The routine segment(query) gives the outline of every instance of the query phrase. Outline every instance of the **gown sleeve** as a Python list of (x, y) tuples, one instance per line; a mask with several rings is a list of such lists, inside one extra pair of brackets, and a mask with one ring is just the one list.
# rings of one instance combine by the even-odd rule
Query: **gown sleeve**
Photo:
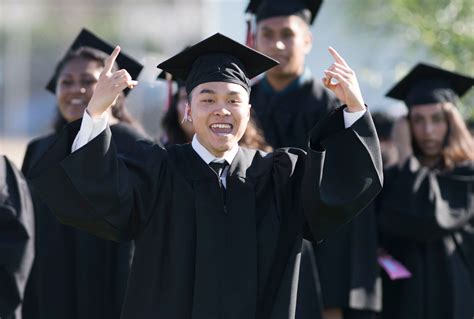
[(128, 150), (118, 153), (109, 127), (88, 143), (71, 154), (70, 151), (72, 143), (80, 127), (80, 120), (67, 125), (50, 148), (34, 167), (30, 175), (32, 184), (35, 190), (61, 222), (92, 233), (103, 238), (116, 241), (134, 238), (147, 224), (164, 182), (166, 153), (164, 149), (145, 141), (139, 141), (130, 145)]
[(18, 170), (4, 157), (0, 157), (0, 284), (0, 318), (12, 316), (17, 311), (22, 299), (27, 279), (32, 265), (34, 253), (34, 224), (33, 209), (28, 187)]
[(474, 221), (474, 196), (473, 192), (474, 182), (474, 174), (472, 169), (456, 169), (451, 172), (442, 173), (420, 166), (416, 158), (410, 158), (402, 168), (394, 168), (386, 174), (390, 177), (380, 199), (378, 218), (379, 229), (385, 238), (399, 238), (413, 240), (423, 243), (427, 243), (459, 231), (463, 232), (464, 228)]
[(382, 188), (383, 181), (382, 164), (379, 143), (369, 110), (351, 126), (344, 128), (343, 108), (342, 106), (331, 113), (314, 127), (310, 133), (309, 146), (306, 160), (301, 193), (301, 200), (307, 222), (315, 240), (320, 241), (340, 226), (347, 222), (368, 206)]

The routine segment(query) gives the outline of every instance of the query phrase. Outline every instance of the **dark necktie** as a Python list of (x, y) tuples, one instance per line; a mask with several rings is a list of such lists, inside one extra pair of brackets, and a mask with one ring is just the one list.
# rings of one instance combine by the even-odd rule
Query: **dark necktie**
[(225, 169), (228, 165), (226, 161), (222, 161), (224, 162), (211, 162), (209, 165), (215, 172), (220, 178), (225, 170)]
[(224, 162), (213, 162), (209, 163), (209, 165), (214, 171), (217, 175), (219, 180), (219, 185), (221, 189), (222, 197), (224, 204), (224, 209), (226, 212), (225, 204), (226, 206), (226, 189), (222, 183), (222, 182), (221, 178), (224, 173), (225, 172), (228, 165), (226, 161), (222, 161)]

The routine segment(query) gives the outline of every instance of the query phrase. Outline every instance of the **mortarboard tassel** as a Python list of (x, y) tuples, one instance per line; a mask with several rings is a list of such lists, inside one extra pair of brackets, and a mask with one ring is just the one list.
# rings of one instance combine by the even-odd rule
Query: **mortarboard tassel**
[(247, 26), (246, 43), (247, 46), (251, 48), (254, 48), (254, 37), (252, 27), (252, 19), (249, 17), (246, 22)]

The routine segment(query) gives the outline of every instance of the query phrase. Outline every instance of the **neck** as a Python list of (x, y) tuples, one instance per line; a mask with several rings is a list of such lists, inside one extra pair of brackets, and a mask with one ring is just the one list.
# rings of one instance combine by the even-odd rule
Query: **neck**
[(302, 71), (296, 74), (287, 75), (285, 74), (273, 74), (269, 71), (266, 75), (266, 78), (269, 84), (272, 88), (274, 90), (278, 92), (283, 90), (286, 88), (303, 73), (303, 69)]
[(424, 156), (420, 159), (420, 163), (424, 166), (431, 168), (434, 168), (440, 164), (442, 159), (441, 155), (436, 155), (438, 156)]
[(206, 144), (202, 143), (200, 138), (196, 135), (196, 137), (199, 143), (200, 144), (210, 153), (215, 157), (218, 158), (223, 158), (226, 154), (230, 153), (233, 148), (231, 148), (225, 151), (221, 151), (213, 149), (210, 149), (210, 147), (207, 147)]

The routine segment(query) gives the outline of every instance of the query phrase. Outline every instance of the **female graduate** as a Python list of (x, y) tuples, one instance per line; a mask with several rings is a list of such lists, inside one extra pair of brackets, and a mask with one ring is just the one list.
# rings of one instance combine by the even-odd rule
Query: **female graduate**
[[(24, 318), (111, 318), (118, 319), (123, 301), (133, 250), (132, 242), (115, 243), (103, 240), (85, 232), (60, 224), (53, 214), (40, 199), (35, 198), (36, 232), (37, 239), (35, 264), (27, 286), (24, 310)], [(58, 107), (58, 117), (55, 123), (55, 133), (36, 139), (28, 145), (22, 169), (25, 176), (29, 177), (32, 169), (54, 143), (65, 124), (72, 123), (81, 117), (93, 93), (107, 57), (106, 51), (111, 52), (113, 48), (84, 29), (74, 42), (70, 50), (58, 65), (53, 80), (48, 84), (48, 89), (55, 94)], [(144, 138), (134, 121), (128, 113), (124, 105), (124, 95), (119, 95), (110, 110), (112, 122), (111, 130), (117, 138), (114, 142), (119, 152), (124, 151), (137, 140)], [(120, 66), (137, 75), (143, 67), (131, 59), (123, 55), (118, 60)], [(84, 209), (83, 214), (91, 213)], [(73, 201), (68, 205), (76, 205)]]
[[(295, 318), (300, 257), (305, 221), (309, 224), (314, 238), (319, 240), (362, 210), (381, 189), (382, 180), (380, 151), (371, 116), (366, 110), (354, 73), (335, 50), (329, 50), (337, 62), (326, 71), (325, 84), (347, 104), (335, 111), (311, 131), (308, 151), (292, 148), (266, 153), (237, 146), (250, 117), (249, 91), (251, 78), (275, 65), (275, 61), (220, 34), (215, 34), (160, 64), (160, 68), (185, 81), (189, 102), (188, 115), (191, 119), (196, 133), (191, 144), (178, 145), (165, 149), (150, 143), (136, 143), (134, 149), (124, 154), (117, 154), (105, 113), (120, 92), (137, 84), (129, 74), (114, 72), (111, 67), (121, 48), (116, 48), (106, 65), (84, 115), (79, 133), (76, 126), (68, 125), (55, 144), (35, 168), (33, 182), (43, 198), (62, 221), (112, 240), (134, 237), (136, 248), (122, 318), (226, 319), (257, 318)], [(90, 214), (84, 216), (84, 207)]]
[[(412, 274), (411, 278), (394, 281), (384, 280), (384, 295), (383, 318), (439, 319), (444, 318), (461, 319), (474, 317), (474, 192), (474, 142), (456, 107), (459, 98), (473, 86), (474, 79), (420, 63), (386, 95), (404, 101), (409, 109), (404, 132), (397, 132), (400, 154), (409, 154), (406, 160), (386, 173), (386, 181), (381, 197), (379, 224), (386, 251), (405, 265)], [(403, 125), (398, 124), (396, 130), (402, 129)]]

